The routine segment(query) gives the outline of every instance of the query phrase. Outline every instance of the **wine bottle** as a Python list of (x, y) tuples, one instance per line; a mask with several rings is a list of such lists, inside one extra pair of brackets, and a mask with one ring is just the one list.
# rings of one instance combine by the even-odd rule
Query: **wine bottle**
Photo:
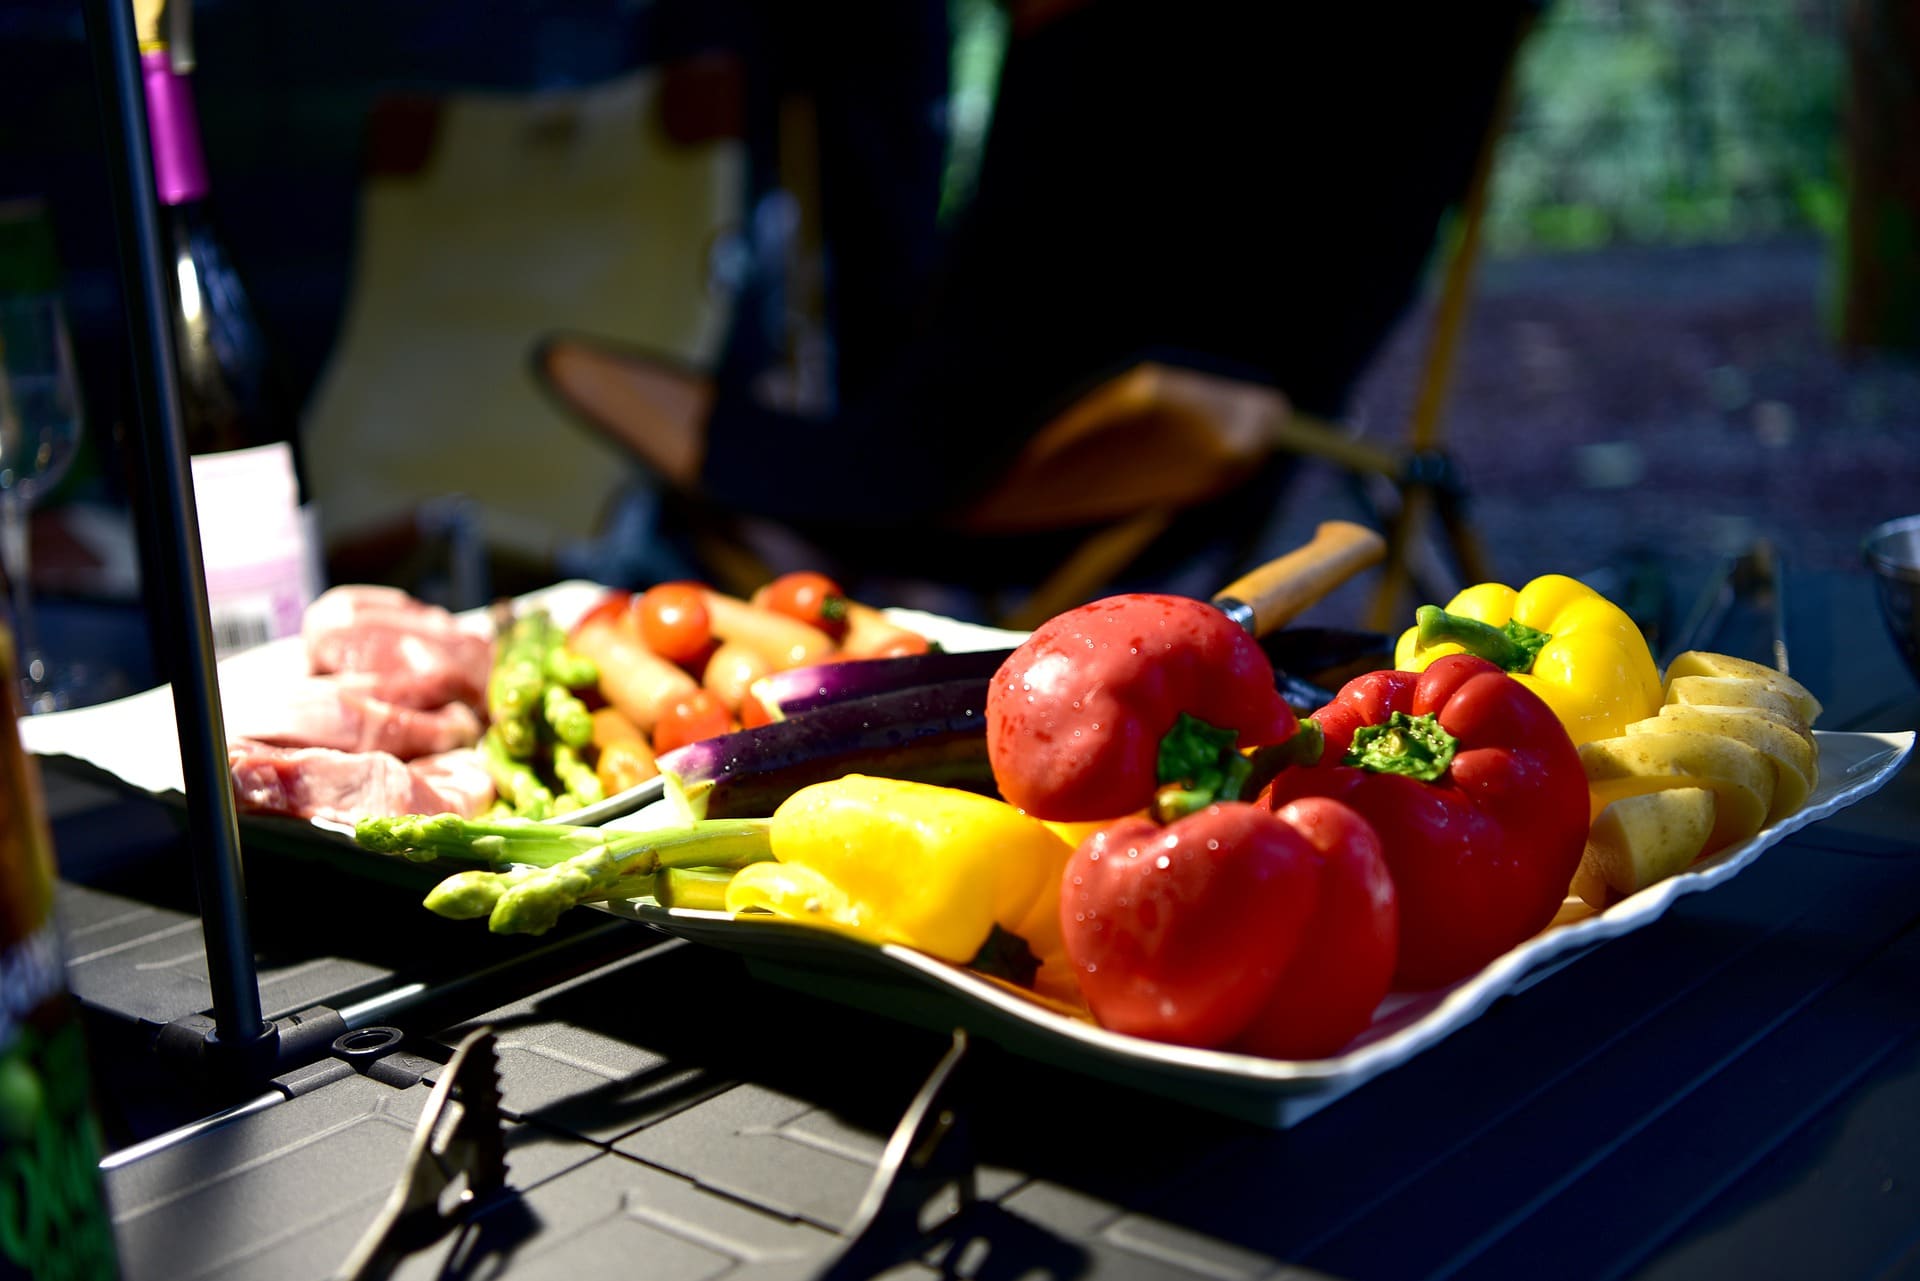
[(296, 412), (281, 394), (265, 339), (244, 287), (216, 236), (208, 204), (209, 178), (187, 75), (176, 67), (157, 17), (141, 8), (142, 67), (163, 246), (170, 259), (171, 295), (179, 390), (192, 471), (215, 652), (221, 657), (262, 642), (298, 633), (301, 616), (321, 585), (316, 518), (307, 497), (297, 442)]
[(0, 626), (0, 1281), (53, 1278), (105, 1281), (118, 1275), (117, 1251), (98, 1163), (101, 1145), (84, 1036), (66, 978), (53, 912), (56, 875), (38, 770), (21, 747), (17, 724), (20, 710), (11, 635)]

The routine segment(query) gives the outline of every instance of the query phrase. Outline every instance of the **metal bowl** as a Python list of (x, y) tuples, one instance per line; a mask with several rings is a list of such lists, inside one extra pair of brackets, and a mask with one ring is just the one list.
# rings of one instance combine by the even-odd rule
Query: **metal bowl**
[(1870, 530), (1863, 543), (1863, 558), (1874, 573), (1879, 607), (1888, 631), (1916, 681), (1920, 681), (1920, 514), (1888, 521)]

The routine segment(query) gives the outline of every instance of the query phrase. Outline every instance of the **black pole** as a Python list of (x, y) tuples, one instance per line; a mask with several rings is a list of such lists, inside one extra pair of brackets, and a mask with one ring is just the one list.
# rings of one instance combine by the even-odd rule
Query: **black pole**
[(129, 0), (86, 0), (85, 13), (98, 93), (102, 96), (104, 137), (130, 337), (137, 424), (133, 437), (142, 462), (137, 492), (145, 511), (143, 534), (154, 542), (142, 564), (159, 578), (147, 591), (151, 624), (165, 638), (188, 804), (188, 834), (209, 968), (214, 1030), (206, 1045), (222, 1062), (208, 1065), (230, 1080), (258, 1075), (274, 1061), (278, 1031), (262, 1017), (244, 889), (237, 818), (227, 761), (226, 740), (173, 345), (170, 286), (165, 270), (137, 40)]

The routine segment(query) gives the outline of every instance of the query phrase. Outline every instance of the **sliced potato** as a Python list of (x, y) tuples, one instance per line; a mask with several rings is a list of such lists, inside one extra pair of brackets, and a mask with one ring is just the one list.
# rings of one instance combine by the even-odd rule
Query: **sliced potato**
[(1690, 675), (1669, 678), (1666, 685), (1665, 704), (1754, 708), (1769, 712), (1787, 721), (1807, 737), (1811, 738), (1811, 724), (1803, 717), (1791, 696), (1764, 682), (1743, 677)]
[(1675, 657), (1668, 665), (1666, 676), (1669, 683), (1675, 679), (1693, 676), (1745, 679), (1765, 684), (1788, 698), (1800, 719), (1810, 726), (1816, 722), (1822, 710), (1820, 702), (1805, 686), (1785, 673), (1761, 663), (1724, 654), (1691, 649)]
[(1594, 822), (1572, 891), (1596, 910), (1686, 869), (1704, 850), (1715, 821), (1716, 795), (1707, 788), (1678, 787), (1619, 799), (1607, 804)]
[(1818, 778), (1817, 748), (1783, 719), (1758, 708), (1716, 707), (1668, 704), (1656, 716), (1626, 726), (1627, 734), (1653, 733), (1676, 729), (1721, 734), (1746, 742), (1767, 757), (1775, 770), (1774, 791), (1767, 818), (1769, 824), (1802, 808)]
[(1625, 797), (1678, 788), (1707, 788), (1715, 796), (1715, 820), (1703, 852), (1711, 852), (1752, 836), (1764, 825), (1772, 800), (1774, 769), (1760, 751), (1737, 739), (1709, 733), (1678, 729), (1624, 735), (1583, 744), (1578, 750), (1587, 775), (1595, 820), (1608, 804)]

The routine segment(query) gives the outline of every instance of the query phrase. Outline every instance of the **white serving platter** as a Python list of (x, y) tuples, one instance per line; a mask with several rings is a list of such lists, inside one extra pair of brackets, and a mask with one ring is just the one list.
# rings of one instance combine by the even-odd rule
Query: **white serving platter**
[[(1574, 899), (1555, 924), (1452, 986), (1428, 992), (1390, 994), (1377, 1009), (1371, 1026), (1339, 1056), (1315, 1060), (1281, 1060), (1164, 1044), (1110, 1031), (1023, 994), (1019, 989), (902, 946), (874, 946), (829, 931), (767, 917), (732, 917), (724, 913), (663, 908), (647, 899), (596, 905), (679, 937), (742, 954), (754, 972), (765, 979), (939, 1030), (959, 1025), (1016, 1053), (1277, 1129), (1292, 1125), (1470, 1023), (1501, 997), (1527, 987), (1606, 941), (1631, 933), (1659, 919), (1679, 898), (1723, 884), (1785, 838), (1873, 794), (1898, 772), (1912, 750), (1915, 734), (1819, 732), (1821, 780), (1803, 809), (1676, 875), (1594, 914)], [(608, 827), (641, 829), (677, 821), (669, 802), (659, 802), (610, 821)]]
[[(597, 906), (681, 938), (737, 952), (760, 977), (922, 1025), (948, 1030), (957, 1023), (1015, 1052), (1268, 1126), (1290, 1126), (1473, 1021), (1500, 997), (1524, 989), (1602, 943), (1657, 921), (1678, 898), (1721, 885), (1785, 838), (1869, 796), (1897, 774), (1913, 748), (1914, 733), (1820, 733), (1821, 780), (1802, 810), (1686, 871), (1595, 914), (1572, 902), (1557, 923), (1448, 989), (1388, 996), (1370, 1026), (1342, 1055), (1318, 1060), (1278, 1060), (1166, 1045), (1109, 1031), (968, 970), (897, 945), (877, 947), (822, 930), (779, 921), (663, 907), (646, 899)], [(24, 745), (51, 767), (68, 769), (184, 807), (184, 780), (171, 688), (164, 686), (98, 706), (23, 718)], [(344, 824), (241, 814), (243, 845), (327, 862), (348, 874), (428, 885), (446, 868), (362, 851)], [(219, 667), (223, 704), (230, 706), (307, 670), (298, 637), (236, 655)], [(644, 828), (677, 820), (656, 779), (555, 821)], [(1002, 648), (1018, 643), (1022, 635), (911, 610), (888, 609), (888, 616), (954, 651)], [(516, 608), (545, 607), (563, 626), (580, 617), (607, 589), (595, 583), (571, 580), (516, 599)], [(483, 623), (484, 610), (462, 616)]]

